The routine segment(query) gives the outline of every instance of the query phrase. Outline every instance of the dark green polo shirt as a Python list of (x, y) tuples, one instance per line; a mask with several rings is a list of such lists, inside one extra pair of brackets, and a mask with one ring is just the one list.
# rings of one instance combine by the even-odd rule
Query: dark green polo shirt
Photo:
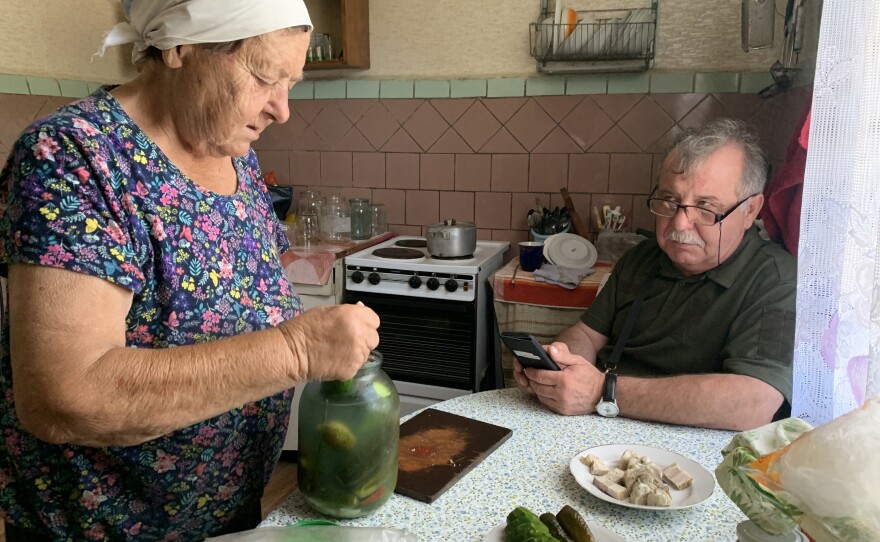
[(699, 275), (684, 278), (674, 267), (655, 240), (645, 241), (626, 252), (614, 268), (607, 282), (592, 305), (582, 316), (582, 321), (592, 329), (610, 338), (608, 345), (598, 353), (599, 368), (607, 358), (625, 321), (638, 288), (659, 262), (660, 268), (644, 300), (633, 331), (625, 346), (618, 369), (619, 374), (639, 376), (660, 376), (681, 374), (728, 373), (748, 375), (764, 381), (780, 391), (790, 404), (792, 388), (792, 370), (796, 301), (797, 268), (795, 258), (778, 245), (762, 240), (754, 227), (747, 231), (735, 253), (719, 266)]

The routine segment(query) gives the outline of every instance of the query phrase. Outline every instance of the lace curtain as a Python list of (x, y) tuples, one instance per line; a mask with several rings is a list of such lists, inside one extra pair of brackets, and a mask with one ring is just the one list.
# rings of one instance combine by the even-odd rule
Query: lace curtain
[(859, 407), (866, 398), (880, 394), (880, 11), (875, 0), (825, 0), (822, 14), (802, 208), (799, 259), (796, 348), (794, 374), (793, 414), (817, 426)]

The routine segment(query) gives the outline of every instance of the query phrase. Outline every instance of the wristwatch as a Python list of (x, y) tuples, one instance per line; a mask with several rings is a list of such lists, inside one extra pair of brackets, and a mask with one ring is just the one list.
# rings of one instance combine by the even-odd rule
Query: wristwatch
[(617, 375), (609, 370), (605, 375), (603, 394), (596, 406), (596, 412), (601, 416), (610, 418), (618, 416), (619, 412), (619, 408), (616, 402), (616, 387)]

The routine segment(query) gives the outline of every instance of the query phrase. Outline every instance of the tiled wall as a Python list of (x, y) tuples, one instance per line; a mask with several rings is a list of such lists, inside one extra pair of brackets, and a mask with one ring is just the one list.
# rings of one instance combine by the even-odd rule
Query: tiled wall
[[(255, 145), (264, 171), (274, 171), (282, 182), (296, 186), (295, 197), (306, 187), (387, 204), (392, 229), (401, 234), (422, 234), (425, 226), (444, 218), (476, 221), (481, 239), (518, 241), (527, 239), (526, 215), (537, 197), (553, 206), (562, 204), (559, 188), (568, 187), (579, 214), (595, 229), (589, 210), (610, 200), (634, 211), (629, 229), (654, 227), (643, 201), (655, 178), (665, 142), (679, 131), (723, 115), (747, 120), (758, 130), (776, 170), (783, 159), (785, 148), (808, 91), (801, 87), (766, 101), (753, 93), (726, 92), (638, 93), (503, 97), (400, 99), (391, 98), (291, 99), (291, 121), (268, 129)], [(73, 98), (0, 93), (0, 152), (5, 157), (19, 132), (33, 120)]]
[(291, 101), (291, 122), (269, 128), (255, 145), (264, 171), (274, 170), (282, 181), (295, 186), (295, 196), (304, 188), (386, 203), (393, 231), (403, 234), (423, 234), (425, 226), (446, 218), (476, 221), (479, 239), (518, 241), (527, 239), (526, 215), (537, 197), (553, 206), (563, 204), (559, 189), (566, 186), (578, 211), (595, 233), (596, 228), (590, 209), (610, 201), (633, 210), (629, 229), (653, 227), (653, 220), (644, 203), (658, 172), (666, 142), (683, 130), (723, 115), (742, 119), (753, 125), (760, 135), (775, 170), (781, 164), (788, 140), (808, 92), (796, 89), (766, 101), (755, 94), (726, 93), (612, 94), (487, 98), (413, 99), (320, 99)]

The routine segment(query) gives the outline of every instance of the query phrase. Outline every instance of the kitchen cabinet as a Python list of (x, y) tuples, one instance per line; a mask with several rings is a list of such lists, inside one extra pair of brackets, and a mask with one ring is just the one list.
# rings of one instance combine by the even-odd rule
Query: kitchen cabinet
[(336, 69), (368, 69), (370, 65), (369, 15), (368, 0), (305, 0), (316, 32), (329, 34), (333, 41), (333, 47), (341, 52), (341, 57), (333, 60), (306, 62), (305, 71)]

